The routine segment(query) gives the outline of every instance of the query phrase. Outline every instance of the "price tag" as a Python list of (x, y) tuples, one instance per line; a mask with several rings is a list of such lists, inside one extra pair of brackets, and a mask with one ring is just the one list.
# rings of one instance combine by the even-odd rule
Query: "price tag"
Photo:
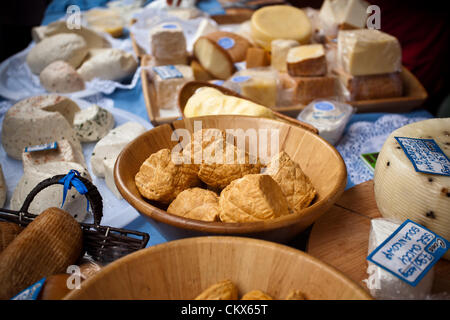
[(367, 257), (367, 260), (375, 264), (393, 274), (410, 285), (415, 287), (438, 260), (443, 256), (450, 246), (450, 242), (411, 220), (406, 220), (403, 224)]
[(413, 165), (416, 171), (424, 173), (431, 174), (450, 176), (450, 161), (448, 158), (433, 139), (424, 139), (401, 137), (395, 137), (402, 148), (406, 155)]
[(49, 150), (57, 149), (58, 147), (58, 146), (57, 142), (53, 142), (51, 143), (44, 144), (33, 146), (27, 147), (26, 146), (24, 151), (27, 152), (33, 152)]
[(377, 159), (379, 154), (379, 152), (375, 152), (373, 153), (365, 153), (360, 155), (363, 162), (364, 162), (371, 172), (374, 172), (376, 164)]
[(162, 66), (157, 66), (152, 68), (154, 72), (156, 72), (162, 79), (167, 80), (165, 79), (179, 78), (183, 78), (183, 74), (173, 65), (166, 65)]
[(22, 291), (10, 300), (37, 300), (38, 297), (40, 292), (41, 291), (46, 280), (46, 278), (44, 278)]

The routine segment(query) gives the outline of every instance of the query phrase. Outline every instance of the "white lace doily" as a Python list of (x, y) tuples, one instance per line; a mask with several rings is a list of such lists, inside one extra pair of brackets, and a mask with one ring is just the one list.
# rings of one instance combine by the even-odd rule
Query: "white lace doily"
[(401, 115), (389, 114), (380, 117), (376, 122), (363, 121), (355, 122), (349, 126), (346, 132), (336, 147), (345, 161), (347, 168), (349, 184), (352, 186), (373, 179), (373, 174), (366, 166), (360, 158), (361, 153), (379, 152), (388, 136), (395, 130), (407, 124), (427, 119), (428, 118), (418, 116), (408, 117)]

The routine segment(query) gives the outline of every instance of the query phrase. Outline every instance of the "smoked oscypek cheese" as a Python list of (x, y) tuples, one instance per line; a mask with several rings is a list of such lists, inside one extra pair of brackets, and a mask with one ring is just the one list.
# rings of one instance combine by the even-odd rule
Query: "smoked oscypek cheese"
[[(450, 236), (450, 176), (441, 174), (433, 174), (417, 172), (401, 145), (395, 137), (433, 139), (448, 159), (450, 156), (450, 117), (441, 119), (430, 119), (407, 125), (394, 131), (385, 142), (378, 157), (374, 177), (374, 189), (377, 205), (383, 217), (396, 219), (402, 221), (410, 219), (429, 229), (448, 240)], [(449, 260), (450, 256), (448, 251), (444, 257)]]

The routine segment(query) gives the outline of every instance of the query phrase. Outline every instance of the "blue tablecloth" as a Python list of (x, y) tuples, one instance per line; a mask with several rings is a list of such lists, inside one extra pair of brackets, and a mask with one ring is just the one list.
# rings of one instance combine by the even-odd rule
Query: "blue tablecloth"
[[(387, 114), (379, 113), (357, 114), (353, 115), (344, 133), (344, 136), (336, 146), (343, 157), (348, 169), (348, 178), (347, 189), (357, 184), (372, 179), (372, 174), (359, 158), (360, 152), (378, 151), (387, 135), (395, 129), (408, 123), (432, 117), (430, 113), (424, 110), (420, 110), (403, 114)], [(139, 82), (133, 90), (125, 90), (119, 89), (107, 97), (114, 101), (114, 107), (126, 110), (148, 120), (140, 79)], [(44, 18), (42, 24), (47, 24), (64, 16), (68, 5), (74, 4), (78, 5), (83, 11), (94, 7), (105, 6), (108, 0), (55, 0), (49, 5)], [(165, 242), (167, 241), (155, 228), (149, 221), (140, 216), (124, 228), (146, 232), (150, 234), (149, 246)], [(221, 13), (221, 8), (216, 0), (200, 0), (199, 7), (213, 14)]]

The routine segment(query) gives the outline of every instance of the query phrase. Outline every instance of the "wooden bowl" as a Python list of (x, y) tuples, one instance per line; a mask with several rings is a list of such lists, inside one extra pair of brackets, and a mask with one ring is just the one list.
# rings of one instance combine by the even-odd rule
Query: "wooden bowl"
[[(172, 123), (159, 126), (143, 134), (128, 144), (119, 155), (115, 165), (114, 175), (117, 188), (124, 198), (144, 216), (150, 218), (150, 222), (169, 240), (190, 236), (223, 234), (249, 236), (279, 242), (288, 241), (308, 227), (334, 204), (344, 190), (347, 179), (346, 167), (342, 158), (335, 148), (322, 138), (306, 129), (275, 120), (245, 116), (210, 116), (178, 120)], [(167, 207), (155, 202), (148, 201), (141, 196), (135, 184), (135, 176), (143, 162), (152, 154), (164, 148), (172, 149), (178, 142), (170, 140), (174, 129), (183, 128), (193, 132), (194, 121), (202, 121), (202, 128), (235, 129), (279, 129), (279, 149), (284, 151), (301, 166), (303, 170), (310, 178), (318, 193), (312, 205), (297, 214), (293, 214), (266, 221), (241, 223), (208, 222), (190, 219), (170, 214), (165, 211)]]
[(334, 268), (301, 251), (282, 245), (260, 240), (236, 237), (201, 237), (174, 241), (143, 249), (113, 262), (91, 278), (82, 283), (81, 289), (72, 291), (65, 299), (113, 300), (117, 299), (186, 300), (193, 299), (206, 288), (219, 281), (228, 279), (237, 285), (240, 297), (250, 290), (259, 289), (278, 299), (284, 299), (290, 290), (297, 289), (302, 291), (308, 299), (348, 299), (372, 299), (363, 289)]

